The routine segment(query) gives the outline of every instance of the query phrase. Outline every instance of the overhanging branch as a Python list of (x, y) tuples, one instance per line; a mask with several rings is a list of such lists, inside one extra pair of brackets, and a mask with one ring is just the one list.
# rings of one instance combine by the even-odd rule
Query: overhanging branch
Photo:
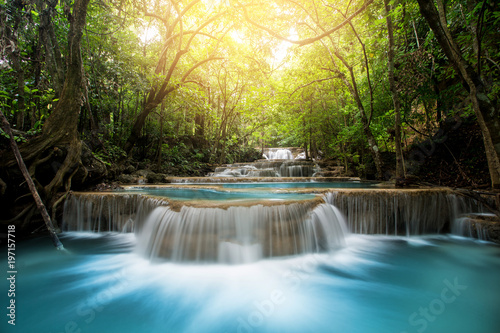
[(320, 79), (314, 80), (304, 85), (300, 86), (293, 91), (290, 95), (291, 96), (296, 92), (301, 89), (311, 85), (315, 83), (321, 82), (324, 81), (331, 80), (336, 78), (335, 76), (331, 76), (331, 77)]
[(374, 0), (366, 0), (364, 4), (357, 10), (343, 21), (343, 22), (331, 29), (326, 31), (323, 33), (314, 37), (304, 39), (300, 40), (292, 40), (285, 37), (276, 32), (269, 28), (257, 23), (250, 18), (247, 13), (246, 8), (238, 3), (243, 10), (244, 18), (250, 23), (258, 28), (267, 32), (272, 36), (281, 40), (286, 41), (290, 43), (295, 44), (302, 46), (310, 44), (315, 42), (331, 34), (340, 29), (346, 25), (354, 18), (365, 10)]

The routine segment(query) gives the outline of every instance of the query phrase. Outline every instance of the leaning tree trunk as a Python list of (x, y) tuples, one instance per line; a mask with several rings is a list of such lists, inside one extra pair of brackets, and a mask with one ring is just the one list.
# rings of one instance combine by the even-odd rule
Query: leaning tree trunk
[[(446, 25), (446, 19), (443, 12), (438, 12), (433, 0), (417, 0), (419, 4), (421, 14), (426, 20), (433, 31), (438, 42), (449, 60), (463, 80), (465, 88), (469, 91), (469, 96), (479, 125), (481, 129), (487, 157), (491, 180), (492, 188), (496, 189), (500, 189), (500, 111), (487, 95), (487, 88), (480, 76), (474, 69), (471, 64), (466, 61)], [(438, 1), (442, 9), (443, 4)]]
[(0, 116), (3, 130), (8, 134), (10, 142), (11, 147), (14, 154), (17, 162), (26, 181), (34, 199), (36, 204), (39, 211), (42, 216), (50, 235), (54, 245), (58, 250), (62, 250), (64, 248), (57, 235), (56, 231), (48, 213), (45, 206), (42, 201), (34, 183), (24, 162), (18, 148), (11, 130), (10, 125), (8, 121), (5, 117), (2, 111), (0, 109)]

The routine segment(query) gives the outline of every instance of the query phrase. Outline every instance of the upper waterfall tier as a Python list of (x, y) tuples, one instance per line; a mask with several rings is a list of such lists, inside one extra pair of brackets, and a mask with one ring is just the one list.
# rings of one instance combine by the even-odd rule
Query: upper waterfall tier
[(280, 159), (290, 160), (294, 159), (294, 156), (291, 150), (287, 148), (267, 148), (263, 150), (263, 154), (264, 158), (271, 160)]
[(288, 160), (272, 161), (263, 160), (250, 163), (239, 163), (231, 164), (216, 168), (214, 172), (207, 175), (210, 177), (314, 177), (316, 173), (320, 171), (320, 169), (318, 165), (312, 161), (304, 160)]

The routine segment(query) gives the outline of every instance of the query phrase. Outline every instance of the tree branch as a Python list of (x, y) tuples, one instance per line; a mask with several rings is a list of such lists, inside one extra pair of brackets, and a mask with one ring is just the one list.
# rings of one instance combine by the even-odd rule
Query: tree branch
[(276, 32), (271, 29), (257, 23), (249, 18), (248, 14), (245, 7), (238, 3), (243, 10), (244, 17), (248, 22), (262, 30), (266, 31), (272, 36), (281, 40), (286, 41), (290, 43), (295, 44), (302, 46), (310, 44), (315, 42), (331, 34), (340, 29), (346, 25), (354, 18), (365, 10), (374, 0), (366, 0), (364, 4), (356, 11), (341, 23), (333, 28), (317, 36), (300, 40), (292, 40), (285, 37)]
[(300, 86), (293, 91), (290, 95), (291, 96), (296, 92), (301, 89), (311, 85), (315, 83), (316, 83), (333, 79), (337, 78), (334, 76), (330, 77), (321, 79), (314, 80), (304, 85)]

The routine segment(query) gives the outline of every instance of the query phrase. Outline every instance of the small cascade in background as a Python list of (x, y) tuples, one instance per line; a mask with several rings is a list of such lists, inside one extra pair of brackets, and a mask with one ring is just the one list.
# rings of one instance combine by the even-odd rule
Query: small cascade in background
[(340, 212), (329, 204), (321, 204), (317, 205), (317, 201), (306, 201), (299, 203), (269, 206), (257, 205), (248, 207), (242, 206), (232, 206), (227, 209), (183, 206), (178, 212), (168, 207), (157, 207), (148, 218), (139, 235), (138, 242), (139, 251), (150, 258), (165, 258), (172, 261), (181, 262), (185, 261), (230, 263), (234, 264), (252, 262), (265, 258), (319, 252), (323, 252), (343, 246), (347, 228)]
[(279, 172), (281, 177), (314, 177), (320, 170), (319, 166), (312, 161), (299, 161), (295, 160), (295, 161), (284, 162), (280, 167), (280, 171)]
[(290, 160), (294, 159), (294, 155), (293, 155), (291, 150), (287, 148), (266, 148), (268, 149), (264, 149), (263, 154), (264, 157), (269, 160), (277, 160), (279, 159)]
[(238, 163), (226, 165), (221, 167), (217, 167), (213, 173), (209, 173), (207, 177), (281, 177), (278, 171), (273, 165), (280, 165), (282, 162), (273, 163), (263, 162), (255, 162), (251, 164)]
[(209, 177), (246, 177), (250, 178), (277, 177), (312, 177), (321, 176), (320, 167), (313, 160), (305, 160), (305, 154), (302, 148), (265, 148), (262, 156), (266, 159), (256, 161), (251, 163), (237, 163), (224, 165), (216, 168), (214, 172), (207, 175)]
[(466, 213), (487, 211), (479, 204), (475, 200), (457, 195), (451, 191), (439, 190), (400, 190), (386, 189), (373, 191), (338, 191), (326, 194), (325, 201), (337, 207), (346, 217), (346, 222), (351, 233), (361, 234), (414, 235), (448, 232), (456, 230), (455, 225), (461, 216)]
[(239, 163), (231, 164), (216, 168), (215, 172), (208, 174), (208, 177), (313, 177), (320, 172), (320, 168), (314, 161), (306, 160), (281, 160), (277, 161), (265, 160), (260, 160), (252, 163)]

